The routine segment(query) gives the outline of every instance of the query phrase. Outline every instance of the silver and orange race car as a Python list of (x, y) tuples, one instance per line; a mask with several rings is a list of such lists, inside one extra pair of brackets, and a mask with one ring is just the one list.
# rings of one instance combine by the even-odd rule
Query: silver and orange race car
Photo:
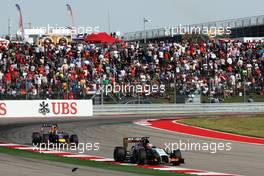
[(128, 138), (123, 138), (123, 146), (121, 146), (115, 147), (114, 152), (114, 160), (118, 162), (123, 162), (141, 164), (171, 164), (175, 166), (179, 165), (183, 163), (184, 163), (184, 159), (182, 157), (181, 152), (178, 148), (178, 150), (174, 150), (170, 153), (166, 152), (164, 149), (156, 147), (151, 144), (149, 140), (149, 137), (126, 137)]

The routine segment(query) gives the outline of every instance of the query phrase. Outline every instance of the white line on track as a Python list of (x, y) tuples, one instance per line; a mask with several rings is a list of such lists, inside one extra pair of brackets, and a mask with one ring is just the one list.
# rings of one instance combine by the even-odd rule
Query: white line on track
[(176, 171), (189, 170), (197, 170), (195, 169), (184, 168), (178, 167), (166, 167), (162, 168), (154, 168), (152, 169), (167, 171)]
[(0, 146), (6, 147), (11, 146), (18, 146), (18, 144), (7, 143), (5, 144), (0, 144)]
[(106, 158), (103, 158), (99, 159), (89, 159), (95, 161), (108, 162), (114, 161), (114, 159)]

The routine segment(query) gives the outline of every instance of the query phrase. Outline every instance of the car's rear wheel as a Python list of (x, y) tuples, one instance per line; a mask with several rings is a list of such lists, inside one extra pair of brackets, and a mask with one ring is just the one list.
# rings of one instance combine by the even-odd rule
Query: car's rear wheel
[(73, 143), (77, 146), (79, 142), (78, 137), (76, 134), (74, 134), (70, 136), (70, 143), (72, 144)]
[(57, 136), (55, 134), (51, 133), (48, 134), (49, 138), (49, 142), (56, 144), (57, 142)]
[(125, 159), (125, 149), (122, 147), (115, 147), (114, 152), (114, 160), (118, 162), (123, 162)]

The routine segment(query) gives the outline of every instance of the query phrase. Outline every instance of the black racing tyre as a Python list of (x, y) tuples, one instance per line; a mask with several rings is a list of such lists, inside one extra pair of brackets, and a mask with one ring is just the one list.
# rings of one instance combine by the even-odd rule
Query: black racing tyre
[(70, 137), (70, 141), (69, 139), (70, 143), (71, 145), (72, 143), (76, 145), (77, 146), (79, 142), (78, 137), (76, 134), (72, 134)]
[(182, 158), (182, 155), (180, 150), (178, 148), (177, 150), (173, 150), (172, 154), (173, 156), (178, 158)]
[(125, 158), (125, 151), (124, 147), (115, 147), (114, 152), (114, 160), (118, 162), (124, 162)]
[(136, 150), (133, 150), (132, 153), (132, 155), (130, 159), (131, 163), (136, 164), (138, 161), (138, 155)]
[(51, 133), (47, 134), (49, 135), (49, 142), (51, 143), (55, 143), (53, 144), (57, 143), (57, 136), (55, 134)]
[(41, 143), (41, 136), (39, 132), (33, 132), (32, 137), (32, 144), (37, 145)]
[[(64, 138), (68, 144), (69, 143), (70, 143), (69, 133), (68, 135), (68, 133), (64, 133)], [(79, 137), (77, 136), (76, 134), (77, 138)]]
[(169, 163), (169, 157), (167, 156), (162, 156), (161, 159), (162, 157), (162, 162), (167, 163), (165, 164)]
[(137, 160), (138, 158), (138, 164), (144, 164), (147, 158), (146, 150), (144, 148), (140, 148), (138, 151), (137, 155), (138, 154)]
[(42, 144), (43, 143), (47, 144), (49, 141), (49, 134), (43, 134), (42, 140)]
[(178, 148), (177, 150), (173, 150), (172, 154), (171, 152), (171, 157), (179, 159), (178, 160), (171, 163), (175, 166), (181, 165), (179, 164), (183, 163), (182, 155), (180, 150)]

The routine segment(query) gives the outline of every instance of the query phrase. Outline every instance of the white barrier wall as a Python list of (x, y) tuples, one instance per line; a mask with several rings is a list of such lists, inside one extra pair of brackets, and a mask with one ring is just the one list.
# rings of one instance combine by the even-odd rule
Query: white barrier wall
[(264, 113), (264, 102), (262, 103), (227, 103), (205, 104), (131, 104), (133, 105), (127, 104), (121, 104), (109, 105), (107, 104), (102, 106), (98, 105), (94, 105), (93, 109), (93, 113), (95, 116), (98, 115), (108, 115), (135, 114), (146, 114), (150, 115), (157, 114), (166, 114), (189, 113), (228, 113)]
[(0, 101), (0, 118), (11, 117), (73, 117), (92, 116), (93, 114), (93, 109), (92, 100), (2, 100), (4, 101)]

